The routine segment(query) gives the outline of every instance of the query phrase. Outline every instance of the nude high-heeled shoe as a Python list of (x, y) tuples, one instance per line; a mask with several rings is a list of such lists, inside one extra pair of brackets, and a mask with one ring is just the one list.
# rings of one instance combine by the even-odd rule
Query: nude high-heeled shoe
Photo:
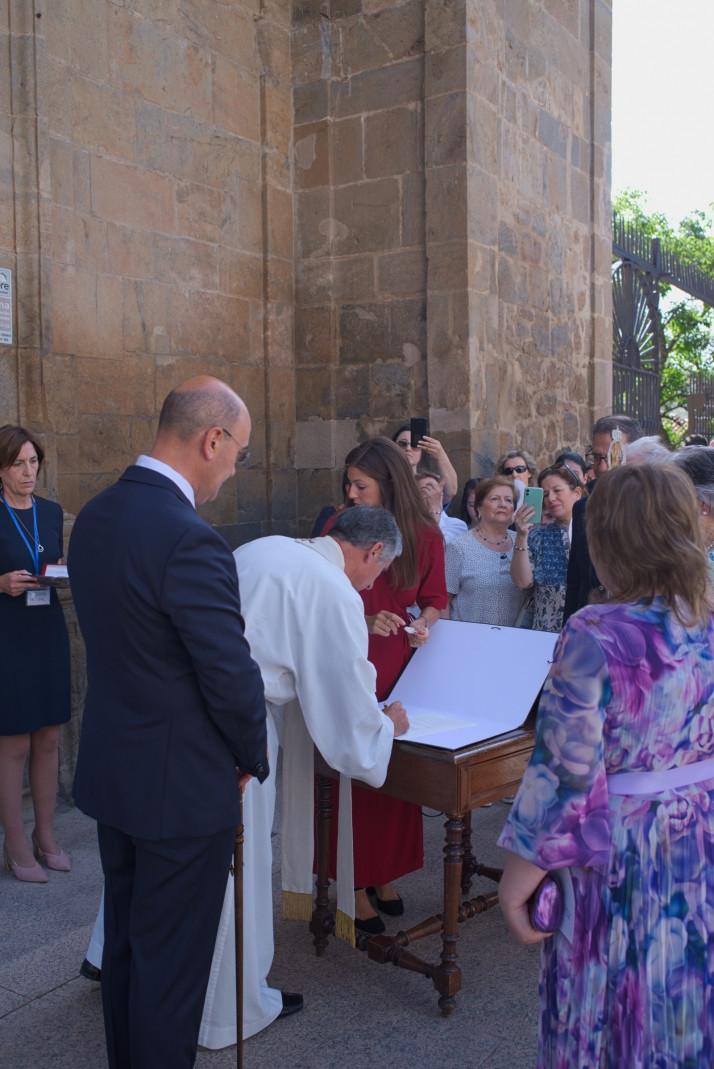
[(3, 853), (4, 863), (6, 871), (12, 871), (17, 879), (23, 882), (48, 883), (48, 877), (38, 863), (35, 861), (33, 867), (25, 867), (17, 865), (8, 853), (6, 848), (3, 845)]
[(48, 853), (42, 849), (38, 841), (35, 830), (33, 828), (32, 837), (33, 849), (35, 857), (39, 860), (44, 858), (47, 864), (48, 868), (55, 870), (69, 872), (71, 867), (69, 857), (60, 846), (60, 853), (56, 855)]

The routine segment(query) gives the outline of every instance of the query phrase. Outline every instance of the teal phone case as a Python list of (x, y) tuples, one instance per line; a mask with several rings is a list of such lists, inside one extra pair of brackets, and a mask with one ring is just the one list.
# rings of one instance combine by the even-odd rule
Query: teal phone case
[(526, 487), (524, 495), (524, 504), (533, 506), (536, 512), (529, 522), (533, 524), (540, 524), (542, 516), (543, 493), (543, 489), (539, 487)]

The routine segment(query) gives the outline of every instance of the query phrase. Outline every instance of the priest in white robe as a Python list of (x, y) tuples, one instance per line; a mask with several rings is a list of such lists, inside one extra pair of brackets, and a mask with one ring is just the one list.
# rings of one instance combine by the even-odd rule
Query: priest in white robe
[[(367, 658), (368, 636), (360, 590), (367, 588), (401, 551), (401, 537), (393, 515), (382, 508), (353, 507), (341, 513), (327, 537), (300, 541), (277, 536), (258, 539), (235, 551), (247, 638), (264, 680), (271, 740), (273, 725), (283, 747), (283, 915), (309, 920), (312, 908), (313, 823), (314, 803), (313, 746), (317, 747), (331, 768), (341, 773), (338, 861), (338, 924), (349, 925), (354, 919), (351, 826), (351, 777), (378, 787), (385, 781), (394, 736), (408, 730), (407, 714), (398, 702), (381, 710), (375, 698), (376, 671)], [(244, 868), (244, 898), (263, 907), (253, 923), (245, 913), (244, 941), (251, 926), (255, 934), (244, 950), (244, 1036), (253, 1035), (281, 1013), (282, 993), (266, 985), (273, 955), (271, 831), (275, 804), (275, 773), (261, 785), (251, 782), (246, 790), (245, 839), (253, 838), (251, 855)], [(230, 878), (214, 956), (199, 1041), (200, 1045), (216, 1049), (235, 1042), (235, 974), (232, 882)]]
[[(353, 940), (354, 904), (351, 829), (351, 777), (378, 788), (385, 780), (394, 736), (409, 729), (405, 709), (397, 702), (381, 710), (375, 698), (376, 671), (367, 658), (368, 636), (360, 590), (369, 587), (401, 551), (401, 537), (393, 515), (380, 507), (352, 507), (341, 514), (325, 539), (297, 540), (276, 536), (259, 539), (235, 550), (246, 636), (264, 679), (272, 773), (262, 785), (251, 779), (244, 795), (244, 1038), (249, 1037), (302, 1004), (292, 997), (266, 985), (273, 955), (271, 832), (275, 805), (275, 772), (278, 740), (284, 747), (283, 914), (308, 919), (312, 908), (313, 820), (314, 795), (313, 748), (315, 744), (330, 766), (341, 774), (338, 855), (338, 933)], [(198, 1043), (214, 1050), (236, 1042), (233, 880), (229, 876)], [(95, 937), (92, 946), (94, 962), (98, 952)]]

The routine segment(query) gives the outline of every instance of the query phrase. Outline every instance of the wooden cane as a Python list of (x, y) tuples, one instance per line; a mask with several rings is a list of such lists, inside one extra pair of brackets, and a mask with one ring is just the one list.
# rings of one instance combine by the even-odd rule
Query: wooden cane
[(240, 799), (240, 822), (236, 829), (236, 835), (233, 866), (234, 880), (235, 943), (236, 1006), (236, 1059), (237, 1069), (243, 1069), (243, 854), (244, 832), (242, 809), (242, 795), (239, 791)]

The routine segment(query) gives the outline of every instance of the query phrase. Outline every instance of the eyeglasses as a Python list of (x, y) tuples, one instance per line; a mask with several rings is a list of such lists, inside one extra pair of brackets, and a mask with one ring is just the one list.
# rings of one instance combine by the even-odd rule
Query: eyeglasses
[(405, 450), (411, 448), (411, 443), (410, 439), (399, 439), (395, 442), (401, 449)]
[(526, 465), (519, 465), (512, 467), (503, 467), (503, 475), (511, 475), (515, 473), (522, 474), (529, 470)]
[[(246, 448), (240, 447), (236, 458), (236, 462), (242, 465), (246, 463), (251, 454)], [(221, 428), (222, 432), (229, 438), (236, 442), (236, 440), (233, 435), (225, 428)]]
[(599, 465), (600, 463), (607, 462), (608, 458), (607, 455), (604, 455), (594, 452), (591, 446), (585, 454), (585, 459), (591, 461), (595, 465)]

